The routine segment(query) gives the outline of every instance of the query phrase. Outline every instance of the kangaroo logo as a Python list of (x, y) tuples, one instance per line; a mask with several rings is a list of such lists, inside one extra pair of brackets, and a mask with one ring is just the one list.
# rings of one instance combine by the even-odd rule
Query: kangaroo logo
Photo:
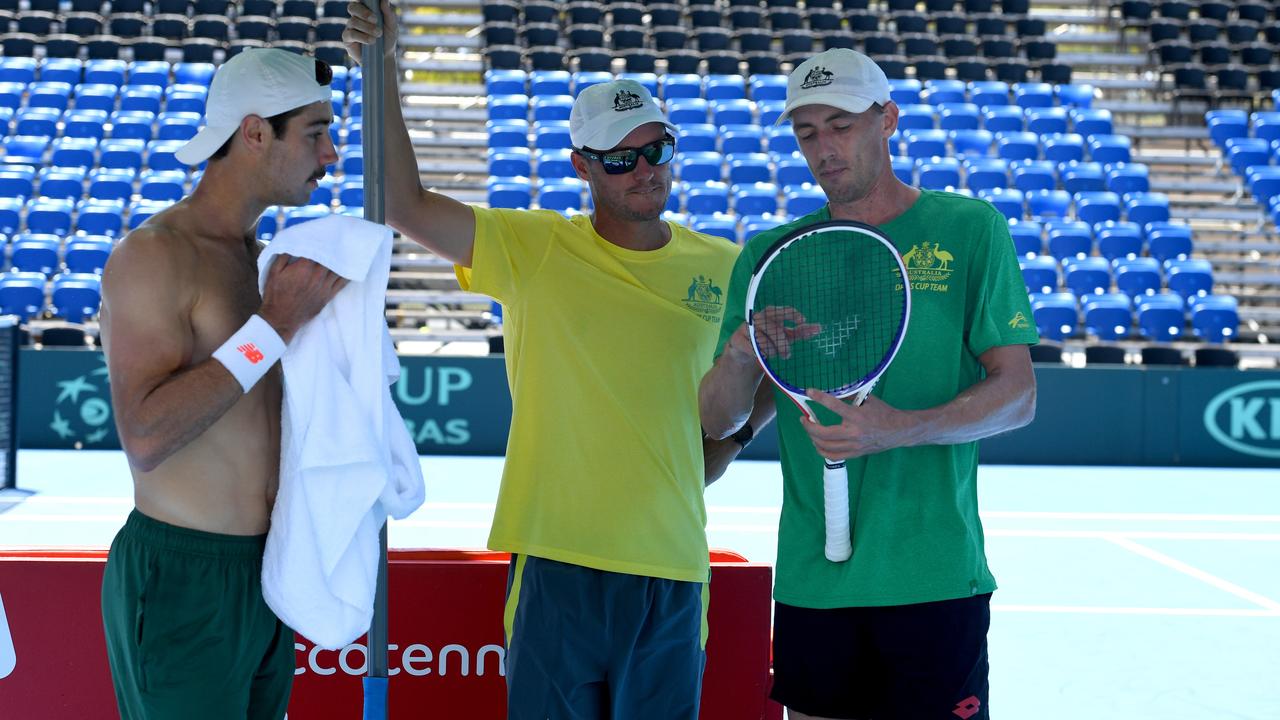
[(11, 631), (4, 608), (2, 597), (0, 597), (0, 679), (7, 677), (12, 673), (16, 665), (16, 654)]
[(833, 83), (834, 79), (834, 73), (820, 66), (816, 66), (809, 71), (801, 85), (801, 89), (810, 89), (829, 85)]
[(618, 112), (622, 112), (639, 108), (643, 106), (643, 102), (640, 96), (632, 91), (622, 90), (616, 94), (613, 102), (614, 110)]

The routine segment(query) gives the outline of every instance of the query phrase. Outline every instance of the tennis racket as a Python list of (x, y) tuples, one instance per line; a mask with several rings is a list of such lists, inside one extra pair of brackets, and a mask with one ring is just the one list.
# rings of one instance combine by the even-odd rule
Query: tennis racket
[[(753, 348), (766, 374), (813, 422), (817, 420), (805, 394), (808, 389), (821, 390), (840, 398), (854, 397), (860, 405), (892, 361), (905, 338), (910, 312), (910, 284), (903, 259), (887, 236), (873, 226), (850, 221), (828, 221), (793, 231), (773, 244), (756, 265), (748, 288), (745, 313)], [(851, 556), (850, 488), (844, 460), (824, 459), (825, 555), (831, 562), (843, 562)]]

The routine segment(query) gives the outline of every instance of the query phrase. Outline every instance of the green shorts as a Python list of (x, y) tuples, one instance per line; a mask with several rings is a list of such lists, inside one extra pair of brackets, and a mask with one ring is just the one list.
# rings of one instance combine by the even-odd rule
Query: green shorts
[(263, 599), (260, 579), (265, 537), (220, 535), (174, 526), (154, 520), (134, 510), (112, 544), (104, 575), (102, 605), (107, 649), (119, 711), (123, 720), (179, 718), (183, 720), (239, 718), (280, 720), (286, 713), (294, 672), (294, 633), (275, 616)]

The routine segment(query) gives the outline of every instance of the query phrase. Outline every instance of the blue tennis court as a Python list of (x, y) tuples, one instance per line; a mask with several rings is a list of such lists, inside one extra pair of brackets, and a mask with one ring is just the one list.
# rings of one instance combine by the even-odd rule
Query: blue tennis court
[[(995, 596), (991, 641), (993, 710), (997, 717), (1044, 720), (1108, 720), (1239, 719), (1272, 720), (1280, 716), (1280, 488), (1274, 470), (1090, 467), (982, 466), (979, 484), (990, 561), (1001, 587)], [(19, 490), (0, 493), (0, 546), (106, 546), (131, 508), (129, 477), (122, 452), (22, 451), (19, 457)], [(484, 547), (500, 475), (502, 458), (423, 457), (429, 501), (411, 517), (391, 523), (390, 538), (393, 547)], [(781, 495), (777, 463), (741, 461), (707, 492), (710, 545), (738, 551), (752, 561), (773, 563)]]

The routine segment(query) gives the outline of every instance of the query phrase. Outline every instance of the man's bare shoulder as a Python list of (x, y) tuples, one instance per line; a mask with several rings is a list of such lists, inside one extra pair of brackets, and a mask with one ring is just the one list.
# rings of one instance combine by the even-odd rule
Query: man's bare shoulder
[(137, 276), (148, 277), (152, 280), (163, 280), (155, 276), (161, 273), (180, 276), (197, 263), (197, 253), (191, 237), (181, 227), (180, 216), (162, 217), (177, 212), (172, 209), (162, 212), (128, 233), (113, 250), (104, 272), (103, 285), (109, 285), (114, 276), (132, 277)]

